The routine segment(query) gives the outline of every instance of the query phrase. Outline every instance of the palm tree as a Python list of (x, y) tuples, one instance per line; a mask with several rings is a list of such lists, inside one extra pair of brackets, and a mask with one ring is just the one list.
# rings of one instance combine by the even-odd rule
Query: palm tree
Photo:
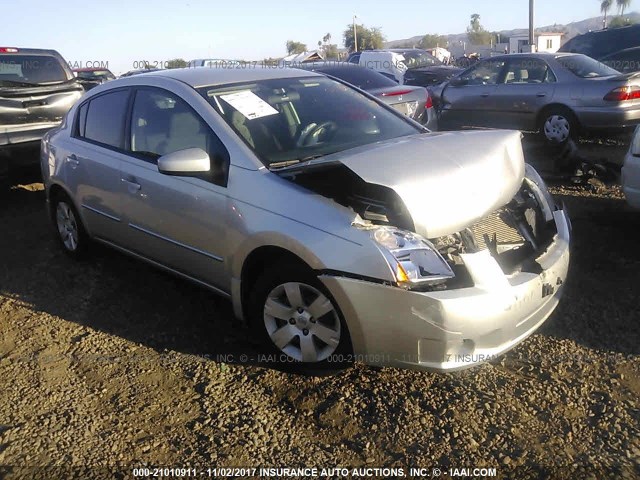
[(612, 6), (613, 0), (602, 0), (600, 5), (601, 11), (604, 15), (603, 24), (603, 28), (606, 28), (607, 24), (607, 16), (608, 12)]
[(616, 0), (616, 3), (621, 16), (625, 15), (624, 14), (624, 11), (628, 8), (631, 2), (631, 0)]

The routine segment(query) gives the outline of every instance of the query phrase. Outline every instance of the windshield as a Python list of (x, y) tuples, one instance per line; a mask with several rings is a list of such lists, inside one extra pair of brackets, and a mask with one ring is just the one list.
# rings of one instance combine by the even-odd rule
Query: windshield
[(423, 51), (406, 51), (401, 53), (404, 57), (404, 62), (408, 69), (424, 67), (431, 66), (438, 66), (443, 64), (439, 60), (427, 52)]
[(313, 77), (273, 79), (241, 84), (200, 88), (200, 92), (239, 136), (268, 167), (278, 168), (356, 147), (393, 138), (419, 133), (420, 129), (380, 104), (349, 87), (326, 77)]
[(65, 82), (69, 79), (64, 69), (56, 57), (44, 55), (20, 55), (11, 54), (7, 55), (0, 55), (0, 85), (33, 85)]
[(99, 70), (97, 71), (83, 71), (77, 72), (77, 77), (83, 79), (100, 79), (105, 78), (109, 79), (113, 79), (116, 77), (108, 70)]
[(584, 55), (557, 56), (556, 60), (575, 75), (581, 78), (595, 78), (615, 75), (619, 75), (621, 73), (604, 64)]

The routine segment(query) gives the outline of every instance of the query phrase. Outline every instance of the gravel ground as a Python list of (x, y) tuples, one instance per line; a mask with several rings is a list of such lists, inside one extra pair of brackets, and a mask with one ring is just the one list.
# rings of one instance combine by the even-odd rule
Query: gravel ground
[[(67, 258), (53, 241), (45, 217), (40, 183), (14, 188), (0, 207), (0, 469), (0, 478), (131, 478), (133, 466), (197, 467), (206, 477), (208, 467), (398, 467), (409, 477), (409, 467), (440, 468), (450, 477), (462, 468), (491, 467), (502, 478), (640, 478), (640, 321), (638, 302), (640, 271), (640, 213), (626, 208), (619, 188), (555, 186), (554, 193), (567, 203), (575, 229), (571, 274), (560, 307), (536, 334), (497, 361), (453, 375), (374, 368), (358, 365), (334, 377), (306, 378), (252, 364), (224, 362), (227, 354), (254, 353), (247, 332), (233, 322), (230, 305), (214, 295), (113, 252), (98, 248), (92, 260), (78, 264)], [(373, 476), (393, 476), (386, 472), (365, 471)]]

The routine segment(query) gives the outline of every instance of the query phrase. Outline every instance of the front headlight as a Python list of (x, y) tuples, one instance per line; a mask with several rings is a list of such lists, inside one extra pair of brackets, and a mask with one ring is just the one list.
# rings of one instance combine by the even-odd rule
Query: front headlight
[(392, 269), (399, 285), (410, 287), (418, 285), (433, 285), (441, 283), (455, 276), (450, 266), (435, 248), (431, 242), (418, 234), (393, 227), (381, 226), (368, 226), (372, 239), (377, 243)]

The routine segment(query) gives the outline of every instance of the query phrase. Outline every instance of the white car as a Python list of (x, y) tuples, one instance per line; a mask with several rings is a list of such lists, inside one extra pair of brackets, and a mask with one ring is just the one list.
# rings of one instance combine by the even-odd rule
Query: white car
[(622, 185), (627, 201), (632, 207), (640, 209), (640, 126), (638, 126), (634, 133), (629, 150), (626, 156), (622, 170)]

